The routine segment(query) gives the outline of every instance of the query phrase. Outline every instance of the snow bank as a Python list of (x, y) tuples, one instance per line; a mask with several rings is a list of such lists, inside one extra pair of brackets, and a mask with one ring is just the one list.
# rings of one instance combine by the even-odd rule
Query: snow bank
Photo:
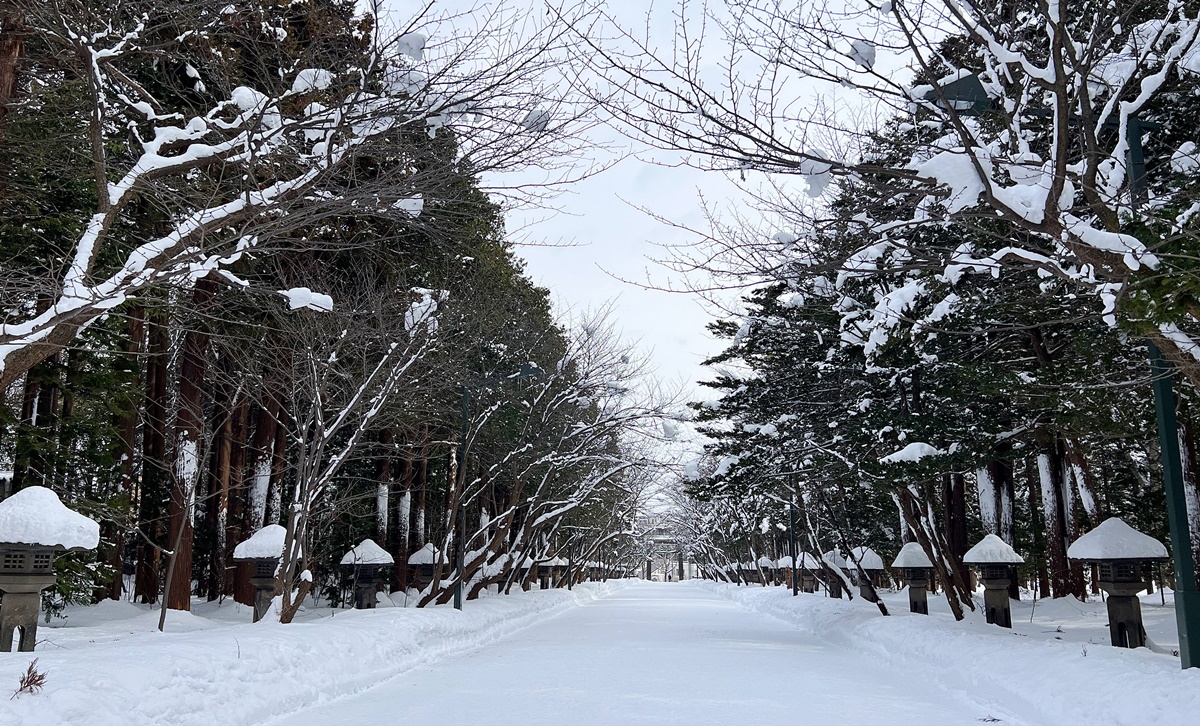
[(909, 679), (927, 682), (986, 705), (998, 722), (1063, 726), (1128, 726), (1135, 723), (1189, 723), (1200, 708), (1200, 670), (1181, 671), (1178, 659), (1143, 649), (1129, 650), (1098, 644), (1062, 642), (1047, 634), (1040, 639), (986, 624), (980, 612), (959, 623), (947, 615), (918, 616), (893, 607), (891, 617), (882, 616), (875, 605), (859, 599), (848, 601), (809, 595), (793, 597), (787, 588), (744, 588), (707, 581), (690, 581), (694, 585), (717, 593), (755, 611), (769, 614), (850, 651), (861, 653)]
[(1015, 550), (996, 535), (988, 534), (978, 543), (967, 551), (963, 558), (963, 562), (967, 564), (1022, 564), (1024, 560)]
[[(42, 693), (0, 700), (0, 723), (46, 726), (127, 726), (132, 723), (184, 726), (236, 726), (258, 724), (313, 705), (359, 692), (403, 672), (477, 649), (575, 605), (588, 602), (624, 586), (621, 582), (579, 584), (573, 590), (557, 589), (490, 597), (467, 602), (462, 612), (449, 607), (333, 611), (332, 617), (286, 625), (266, 621), (236, 625), (210, 627), (200, 632), (155, 632), (156, 613), (126, 621), (137, 630), (116, 640), (67, 635), (64, 631), (90, 629), (60, 629), (55, 648), (39, 648), (39, 669), (50, 674)], [(28, 653), (0, 653), (0, 682), (16, 684), (32, 658)], [(194, 614), (187, 619), (205, 621)]]
[(250, 537), (236, 546), (233, 555), (234, 559), (275, 559), (281, 557), (286, 539), (286, 528), (277, 524), (271, 524), (261, 528)]
[(392, 555), (382, 548), (370, 538), (364, 540), (344, 555), (340, 562), (341, 565), (394, 565), (394, 560)]
[(40, 486), (32, 486), (21, 489), (0, 503), (0, 542), (41, 545), (66, 549), (95, 549), (99, 543), (99, 524), (87, 517), (67, 508), (52, 490)]
[(1161, 542), (1135, 529), (1117, 517), (1111, 517), (1071, 544), (1067, 552), (1068, 558), (1086, 560), (1144, 559), (1168, 559), (1167, 549)]

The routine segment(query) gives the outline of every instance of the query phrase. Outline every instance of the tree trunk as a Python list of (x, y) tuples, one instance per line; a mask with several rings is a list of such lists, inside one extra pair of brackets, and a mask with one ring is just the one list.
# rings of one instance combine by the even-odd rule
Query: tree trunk
[[(1178, 431), (1184, 490), (1194, 562), (1200, 562), (1200, 473), (1200, 467), (1197, 462), (1195, 434), (1195, 422), (1192, 416), (1190, 400), (1184, 395), (1179, 397), (1178, 414)], [(1200, 570), (1196, 578), (1200, 586)]]
[[(120, 464), (120, 472), (115, 494), (119, 497), (131, 497), (136, 490), (136, 449), (138, 414), (138, 405), (132, 404), (118, 415), (115, 421), (119, 439), (116, 457)], [(123, 593), (123, 574), (125, 538), (128, 522), (115, 523), (107, 521), (101, 525), (108, 528), (108, 540), (113, 544), (107, 561), (116, 574), (109, 586), (106, 595), (109, 599), (120, 600)], [(137, 362), (142, 352), (145, 332), (143, 321), (144, 310), (135, 304), (127, 312), (125, 352), (132, 364)], [(132, 514), (132, 507), (127, 507), (127, 513)], [(142, 383), (143, 376), (139, 375), (138, 383)]]
[(145, 538), (139, 543), (139, 553), (135, 579), (135, 595), (140, 602), (150, 604), (157, 602), (160, 590), (159, 576), (161, 550), (151, 543), (166, 543), (163, 506), (168, 490), (166, 483), (166, 439), (167, 381), (169, 374), (169, 343), (163, 312), (157, 311), (147, 315), (147, 340), (148, 350), (145, 382), (146, 398), (142, 431), (142, 472), (138, 511), (139, 526)]
[(1037, 579), (1039, 597), (1051, 597), (1051, 590), (1046, 552), (1046, 536), (1043, 518), (1036, 515), (1042, 509), (1040, 492), (1041, 488), (1040, 482), (1029, 481), (1029, 497), (1031, 530), (1034, 543), (1034, 548), (1037, 552)]
[[(178, 390), (178, 407), (174, 428), (174, 461), (170, 505), (168, 542), (175, 548), (171, 556), (173, 576), (168, 588), (168, 608), (179, 610), (190, 610), (192, 569), (193, 529), (204, 423), (203, 418), (204, 392), (209, 335), (199, 325), (184, 334)], [(193, 307), (197, 310), (207, 308), (215, 294), (216, 283), (203, 278), (196, 283), (192, 298)]]
[(388, 541), (390, 508), (389, 499), (394, 483), (392, 473), (392, 458), (394, 451), (394, 435), (391, 429), (385, 427), (379, 432), (378, 439), (381, 449), (377, 457), (375, 474), (376, 486), (376, 516), (375, 541), (386, 545)]
[[(235, 546), (254, 532), (247, 530), (245, 518), (247, 509), (246, 490), (244, 476), (247, 448), (247, 425), (249, 413), (249, 401), (244, 393), (239, 395), (234, 407), (230, 432), (231, 446), (229, 465), (230, 473), (230, 495), (225, 538), (226, 546), (226, 557), (223, 567), (224, 575), (222, 589), (223, 594), (236, 596), (238, 585), (236, 566), (231, 557)], [(247, 576), (246, 589), (251, 591), (248, 596), (252, 605), (253, 595)]]
[(953, 565), (958, 571), (959, 575), (964, 582), (970, 582), (970, 571), (962, 561), (968, 548), (967, 533), (965, 479), (961, 472), (943, 475), (943, 497), (945, 536), (948, 548), (947, 553), (950, 557)]

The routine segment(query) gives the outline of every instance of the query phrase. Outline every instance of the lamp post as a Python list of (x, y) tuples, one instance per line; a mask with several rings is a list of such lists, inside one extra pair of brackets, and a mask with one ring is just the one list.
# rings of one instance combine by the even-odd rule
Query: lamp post
[[(457, 513), (456, 532), (457, 546), (455, 556), (457, 575), (454, 592), (453, 605), (456, 610), (463, 610), (463, 585), (465, 561), (466, 535), (465, 491), (466, 479), (466, 457), (468, 446), (469, 427), (471, 415), (471, 398), (474, 388), (462, 385), (459, 389), (461, 396), (460, 443), (457, 452), (457, 474), (460, 502)], [(522, 363), (517, 373), (509, 376), (483, 379), (487, 381), (509, 379), (525, 379), (543, 376), (545, 372), (532, 362)]]
[[(1172, 383), (1174, 373), (1155, 344), (1148, 342), (1147, 349), (1153, 381), (1153, 388), (1173, 559), (1176, 576), (1175, 605), (1180, 648), (1181, 665), (1185, 669), (1200, 666), (1200, 592), (1197, 587), (1180, 454), (1175, 399)], [(992, 109), (992, 102), (977, 75), (970, 74), (928, 92), (924, 99), (936, 102), (943, 101), (953, 113), (965, 116), (980, 116)], [(1146, 196), (1147, 179), (1142, 140), (1142, 131), (1162, 128), (1159, 124), (1143, 121), (1134, 115), (1127, 121), (1127, 167), (1132, 206), (1136, 209)], [(1110, 122), (1109, 127), (1115, 130), (1117, 126)]]

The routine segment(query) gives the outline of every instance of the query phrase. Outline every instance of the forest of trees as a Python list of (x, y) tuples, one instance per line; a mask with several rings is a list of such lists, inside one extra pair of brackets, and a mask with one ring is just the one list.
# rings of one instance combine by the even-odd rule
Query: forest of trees
[(731, 1), (724, 15), (681, 14), (671, 52), (610, 17), (609, 43), (593, 43), (596, 96), (629, 133), (702, 169), (738, 175), (752, 192), (751, 206), (729, 211), (714, 202), (699, 244), (674, 256), (672, 263), (705, 290), (739, 290), (742, 300), (710, 328), (729, 345), (711, 360), (713, 400), (694, 404), (707, 452), (680, 478), (676, 531), (715, 575), (729, 564), (786, 556), (789, 516), (796, 510), (801, 548), (816, 553), (868, 545), (889, 558), (907, 541), (918, 541), (934, 563), (956, 614), (973, 607), (964, 551), (986, 533), (997, 534), (1027, 556), (1020, 582), (1041, 596), (1086, 596), (1096, 580), (1065, 555), (1070, 542), (1109, 516), (1117, 516), (1166, 543), (1169, 537), (1147, 344), (1157, 347), (1176, 372), (1184, 486), (1193, 547), (1200, 544), (1200, 493), (1196, 450), (1199, 316), (1196, 291), (1200, 54), (1195, 8), (1159, 3), (935, 2), (775, 4)]
[[(396, 29), (354, 0), (32, 2), (0, 5), (0, 284), (5, 302), (0, 337), (2, 497), (28, 486), (51, 487), (67, 504), (103, 523), (100, 551), (64, 555), (51, 606), (121, 597), (187, 611), (193, 597), (253, 602), (247, 576), (232, 560), (233, 547), (267, 524), (284, 524), (289, 534), (276, 585), (287, 621), (308, 591), (338, 603), (341, 554), (369, 536), (394, 555), (391, 590), (413, 585), (408, 556), (430, 542), (446, 566), (415, 603), (445, 602), (460, 578), (472, 599), (487, 585), (520, 586), (528, 565), (573, 552), (575, 562), (614, 561), (656, 470), (650, 455), (662, 407), (642, 384), (645, 362), (621, 343), (606, 310), (555, 317), (546, 290), (531, 283), (505, 234), (501, 201), (544, 194), (546, 189), (486, 187), (485, 179), (533, 167), (562, 182), (581, 172), (577, 131), (584, 112), (560, 85), (565, 33), (562, 25), (500, 12), (459, 25), (453, 17), (422, 16)], [(448, 567), (458, 550), (465, 554), (461, 573)]]

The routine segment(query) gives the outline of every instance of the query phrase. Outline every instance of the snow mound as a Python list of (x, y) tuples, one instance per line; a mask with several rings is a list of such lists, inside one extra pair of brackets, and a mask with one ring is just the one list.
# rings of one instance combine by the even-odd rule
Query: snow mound
[(394, 561), (392, 555), (382, 548), (370, 538), (364, 540), (344, 555), (340, 562), (341, 565), (393, 565)]
[(996, 535), (989, 534), (967, 552), (962, 560), (967, 564), (1022, 564), (1024, 560), (1015, 550)]
[(271, 524), (261, 528), (250, 537), (236, 546), (233, 555), (234, 559), (276, 559), (281, 557), (286, 539), (286, 527), (276, 524)]
[(851, 548), (852, 560), (857, 561), (862, 569), (867, 570), (884, 570), (885, 566), (881, 557), (874, 551), (867, 546)]
[(776, 566), (776, 562), (765, 556), (759, 557), (758, 563), (759, 567), (766, 569), (774, 569)]
[(1111, 517), (1071, 544), (1066, 553), (1070, 559), (1093, 560), (1168, 559), (1167, 549), (1161, 542), (1135, 529), (1117, 517)]
[(439, 559), (440, 554), (432, 543), (428, 543), (408, 557), (408, 563), (412, 565), (432, 565)]
[(897, 568), (933, 568), (933, 565), (925, 552), (917, 542), (909, 542), (904, 545), (893, 562), (892, 567)]
[(99, 543), (99, 523), (66, 507), (54, 492), (42, 486), (30, 486), (20, 490), (0, 503), (0, 542), (39, 545), (68, 549), (95, 549)]
[(935, 456), (943, 453), (942, 451), (926, 443), (920, 442), (913, 442), (902, 449), (880, 459), (880, 463), (889, 464), (903, 462), (916, 462), (923, 458), (930, 456)]
[(778, 559), (775, 566), (778, 568), (794, 568), (794, 559), (790, 556), (785, 556)]

